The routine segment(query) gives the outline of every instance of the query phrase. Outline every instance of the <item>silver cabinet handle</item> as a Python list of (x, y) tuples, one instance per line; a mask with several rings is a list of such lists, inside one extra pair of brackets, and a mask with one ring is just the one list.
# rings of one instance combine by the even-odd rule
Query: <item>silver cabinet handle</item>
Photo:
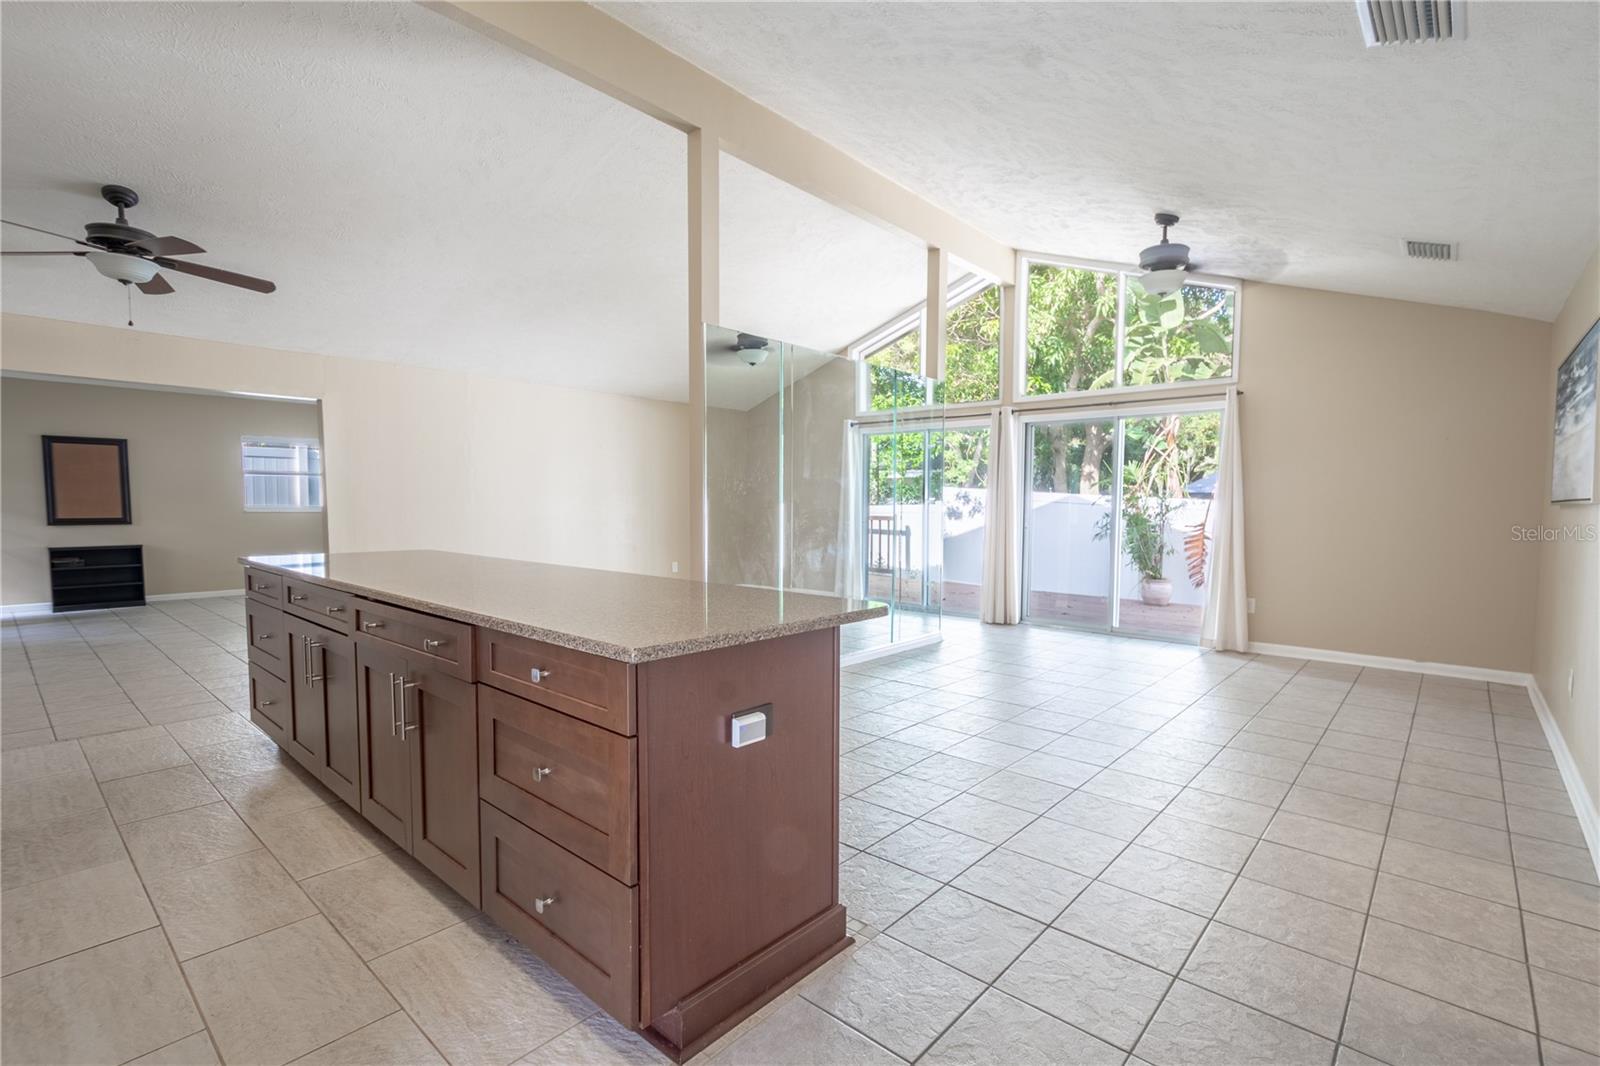
[(346, 609), (342, 606), (335, 605), (331, 605), (325, 608), (326, 612), (331, 615), (343, 612)]
[(259, 583), (254, 586), (256, 591), (261, 592), (268, 592), (272, 591), (273, 585)]
[(259, 702), (258, 706), (262, 708), (268, 707), (274, 705), (275, 701), (270, 699), (264, 699)]
[(398, 736), (398, 702), (395, 689), (397, 677), (395, 673), (389, 671), (389, 690), (391, 698), (391, 737)]
[(257, 638), (258, 641), (263, 641), (275, 638), (275, 633), (267, 633), (265, 634), (260, 634)]
[(418, 687), (416, 682), (407, 682), (402, 674), (399, 679), (400, 683), (399, 689), (400, 695), (400, 738), (405, 739), (408, 733), (419, 728), (419, 722), (408, 722), (406, 716), (406, 709), (407, 705), (406, 696), (407, 691)]
[[(308, 636), (303, 637), (305, 644), (304, 658), (305, 680), (308, 686), (325, 680), (325, 647), (323, 642), (315, 641)], [(322, 651), (324, 673), (314, 672), (312, 665), (313, 653), (319, 650)]]
[(533, 769), (532, 776), (534, 781), (539, 782), (553, 773), (553, 769), (546, 767), (541, 767)]
[(424, 650), (432, 650), (443, 646), (448, 641), (441, 639), (436, 639), (424, 638), (423, 643)]
[(536, 913), (543, 914), (547, 908), (555, 904), (558, 898), (555, 894), (547, 897), (537, 898), (533, 901)]
[(530, 671), (530, 677), (532, 682), (537, 684), (546, 680), (552, 675), (552, 671), (547, 669), (533, 668)]
[(366, 621), (362, 623), (363, 630), (374, 630), (383, 628), (385, 624), (381, 621)]
[(298, 594), (290, 593), (289, 598), (290, 602), (297, 603), (305, 601), (307, 597), (303, 594)]

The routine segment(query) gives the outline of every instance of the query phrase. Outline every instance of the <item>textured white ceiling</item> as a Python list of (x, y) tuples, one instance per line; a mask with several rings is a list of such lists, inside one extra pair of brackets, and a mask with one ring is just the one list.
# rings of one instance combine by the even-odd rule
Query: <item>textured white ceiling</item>
[[(1173, 236), (1192, 245), (1203, 270), (1255, 279), (1552, 318), (1596, 245), (1600, 205), (1600, 4), (1468, 2), (1468, 38), (1446, 43), (1366, 49), (1350, 0), (1333, 2), (968, 4), (896, 3), (606, 3), (605, 9), (728, 83), (1003, 241), (1025, 248), (1128, 262), (1157, 235), (1149, 217), (1158, 208), (1181, 212), (1185, 221)], [(1460, 242), (1459, 263), (1409, 262), (1399, 244), (1406, 237)]]
[[(113, 217), (96, 190), (106, 181), (131, 185), (144, 197), (129, 219), (146, 230), (190, 238), (210, 250), (196, 260), (273, 279), (279, 290), (268, 297), (168, 272), (176, 295), (133, 298), (135, 321), (142, 330), (329, 354), (487, 372), (548, 383), (672, 399), (685, 397), (685, 146), (682, 134), (433, 12), (411, 4), (6, 3), (0, 6), (4, 94), (0, 104), (0, 205), (6, 218), (77, 236), (83, 223)], [(920, 247), (729, 160), (724, 178), (724, 317), (730, 324), (817, 347), (838, 348), (918, 298)], [(126, 321), (125, 291), (78, 259), (12, 259), (3, 264), (5, 310), (112, 326)], [(47, 250), (62, 243), (5, 226), (6, 248)]]

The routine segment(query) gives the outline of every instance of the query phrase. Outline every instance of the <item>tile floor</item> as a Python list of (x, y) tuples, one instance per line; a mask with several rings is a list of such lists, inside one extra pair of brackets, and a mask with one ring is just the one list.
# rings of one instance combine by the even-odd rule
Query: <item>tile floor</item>
[[(840, 885), (858, 944), (715, 1044), (701, 1061), (724, 1063), (1289, 1063), (1350, 1064), (1595, 1063), (1600, 1052), (1600, 886), (1526, 693), (1501, 686), (1302, 662), (1203, 654), (1190, 647), (1028, 627), (1000, 629), (947, 619), (943, 645), (845, 672)], [(241, 601), (208, 598), (111, 613), (6, 620), (0, 678), (3, 1047), (6, 1063), (659, 1063), (659, 1056), (375, 835), (247, 723)]]

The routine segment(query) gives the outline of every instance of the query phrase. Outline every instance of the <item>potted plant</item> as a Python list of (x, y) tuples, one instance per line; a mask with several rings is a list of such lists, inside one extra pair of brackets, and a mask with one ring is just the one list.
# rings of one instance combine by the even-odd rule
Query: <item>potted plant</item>
[[(1140, 575), (1140, 598), (1143, 603), (1153, 606), (1167, 606), (1172, 600), (1173, 584), (1164, 575), (1164, 561), (1173, 551), (1166, 539), (1168, 520), (1174, 505), (1164, 497), (1147, 498), (1129, 486), (1123, 493), (1124, 550), (1130, 562)], [(1096, 541), (1110, 536), (1111, 515), (1107, 514), (1101, 519), (1095, 534)]]

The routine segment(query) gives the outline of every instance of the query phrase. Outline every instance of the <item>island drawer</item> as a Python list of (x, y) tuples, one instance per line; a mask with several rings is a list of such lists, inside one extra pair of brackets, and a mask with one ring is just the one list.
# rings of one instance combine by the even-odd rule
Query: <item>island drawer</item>
[(638, 961), (636, 945), (636, 889), (622, 885), (486, 802), (481, 804), (482, 910), (616, 1018), (632, 1028), (638, 1021)]
[(274, 607), (281, 607), (283, 600), (283, 591), (284, 579), (275, 574), (247, 567), (244, 572), (247, 593), (252, 597)]
[(473, 628), (466, 624), (395, 606), (357, 598), (355, 602), (355, 617), (358, 631), (370, 638), (419, 654), (425, 662), (440, 672), (468, 682), (473, 681)]
[(284, 629), (282, 612), (247, 598), (246, 603), (246, 620), (248, 655), (251, 662), (260, 665), (280, 675), (286, 671), (287, 639)]
[(249, 668), (250, 720), (281, 746), (286, 743), (291, 712), (290, 694), (287, 683), (255, 663), (250, 663)]
[(479, 680), (493, 686), (627, 736), (636, 733), (633, 700), (634, 670), (629, 664), (527, 638), (481, 628), (477, 632)]
[(635, 752), (636, 741), (484, 685), (479, 697), (479, 792), (483, 799), (626, 884), (637, 884)]
[(355, 598), (349, 594), (298, 579), (290, 578), (284, 580), (285, 606), (287, 610), (345, 634), (350, 634)]

